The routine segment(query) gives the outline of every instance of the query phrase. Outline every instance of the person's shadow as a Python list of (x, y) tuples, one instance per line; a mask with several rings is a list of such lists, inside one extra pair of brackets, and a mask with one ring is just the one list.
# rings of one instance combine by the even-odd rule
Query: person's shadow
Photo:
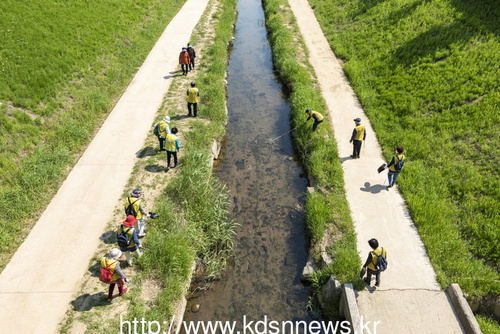
[(71, 302), (74, 311), (79, 312), (83, 312), (91, 310), (93, 307), (106, 306), (111, 303), (107, 300), (107, 295), (103, 292), (99, 292), (94, 294), (85, 293), (81, 295), (77, 298)]
[(368, 192), (375, 194), (380, 193), (382, 189), (383, 190), (386, 190), (387, 187), (383, 185), (379, 184), (377, 184), (372, 186), (369, 182), (365, 182), (364, 184), (364, 188), (360, 188), (361, 191)]

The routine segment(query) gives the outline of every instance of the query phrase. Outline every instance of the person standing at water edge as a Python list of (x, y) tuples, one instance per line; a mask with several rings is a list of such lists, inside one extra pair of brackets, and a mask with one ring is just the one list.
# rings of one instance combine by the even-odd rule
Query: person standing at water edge
[(189, 43), (187, 46), (187, 51), (190, 57), (189, 70), (189, 71), (194, 70), (195, 66), (195, 61), (196, 55), (195, 51), (191, 45)]
[(124, 284), (128, 282), (128, 280), (124, 273), (121, 269), (118, 259), (121, 257), (122, 253), (119, 249), (114, 248), (107, 254), (101, 259), (101, 268), (108, 268), (112, 275), (112, 280), (109, 286), (108, 292), (108, 296), (107, 301), (111, 302), (113, 298), (113, 294), (115, 285), (118, 285), (119, 296), (121, 296), (129, 290), (124, 288)]
[(306, 122), (313, 118), (314, 120), (312, 128), (313, 133), (317, 128), (319, 124), (323, 122), (324, 118), (319, 112), (311, 110), (312, 109), (306, 109), (305, 111), (309, 116), (306, 121)]
[(395, 153), (395, 154), (392, 158), (391, 162), (387, 165), (388, 170), (389, 168), (388, 175), (388, 180), (389, 184), (386, 189), (392, 188), (395, 184), (400, 172), (404, 166), (405, 158), (403, 154), (404, 150), (402, 147), (397, 147)]
[(367, 259), (363, 267), (366, 271), (367, 276), (364, 280), (367, 285), (370, 286), (371, 282), (372, 275), (375, 275), (376, 281), (375, 286), (378, 287), (380, 286), (380, 277), (381, 271), (377, 270), (378, 257), (377, 255), (387, 258), (387, 251), (383, 248), (379, 248), (379, 243), (377, 239), (373, 238), (368, 241), (368, 243), (373, 250), (373, 251), (369, 252)]
[(181, 66), (182, 73), (183, 75), (187, 75), (188, 73), (188, 67), (190, 63), (190, 58), (186, 48), (182, 48), (182, 51), (180, 52), (179, 59), (179, 63)]
[(366, 138), (366, 130), (364, 125), (361, 125), (361, 119), (359, 118), (355, 118), (354, 121), (356, 125), (352, 133), (351, 140), (350, 138), (350, 143), (353, 143), (353, 153), (350, 158), (360, 158), (360, 152), (362, 144), (362, 143)]
[(195, 82), (191, 82), (191, 87), (187, 89), (186, 95), (187, 93), (187, 98), (188, 116), (192, 116), (197, 117), (197, 105), (199, 98), (199, 90), (196, 86)]
[(178, 133), (178, 129), (174, 127), (173, 129), (172, 127), (171, 133), (167, 135), (166, 140), (167, 162), (166, 170), (168, 171), (170, 168), (170, 164), (171, 158), (173, 155), (174, 161), (174, 165), (172, 168), (178, 167), (179, 166), (178, 161), (177, 152), (179, 152), (181, 147), (180, 145), (180, 141), (177, 137), (176, 134)]

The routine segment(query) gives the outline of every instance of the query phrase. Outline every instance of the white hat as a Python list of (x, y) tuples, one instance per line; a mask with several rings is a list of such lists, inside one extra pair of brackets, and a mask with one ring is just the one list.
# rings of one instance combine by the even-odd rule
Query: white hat
[(170, 117), (168, 116), (166, 116), (162, 119), (166, 122), (169, 123), (170, 121)]
[(119, 259), (117, 258), (121, 257), (122, 253), (119, 249), (115, 248), (114, 248), (110, 250), (109, 255), (112, 259)]

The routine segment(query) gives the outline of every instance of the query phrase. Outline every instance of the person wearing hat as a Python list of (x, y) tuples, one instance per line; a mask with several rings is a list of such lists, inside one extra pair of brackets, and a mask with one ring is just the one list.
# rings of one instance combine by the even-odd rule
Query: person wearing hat
[(187, 47), (187, 51), (190, 57), (189, 71), (194, 70), (195, 65), (195, 61), (196, 55), (195, 51), (192, 46), (188, 43)]
[(169, 116), (165, 116), (162, 120), (155, 124), (155, 126), (158, 126), (159, 132), (158, 141), (159, 139), (160, 150), (158, 151), (165, 151), (165, 140), (166, 136), (170, 133), (170, 129), (168, 123), (170, 123), (170, 118)]
[(140, 197), (142, 196), (142, 191), (139, 189), (134, 189), (130, 194), (124, 201), (125, 214), (134, 216), (138, 221), (135, 227), (138, 229), (138, 236), (142, 238), (145, 234), (144, 232), (145, 224), (145, 216), (150, 217), (144, 209), (142, 205)]
[[(126, 217), (126, 220), (121, 223), (116, 232), (119, 245), (121, 251), (125, 253), (126, 259), (130, 267), (133, 263), (131, 252), (136, 252), (138, 257), (142, 257), (142, 252), (138, 249), (142, 248), (135, 225), (137, 223), (137, 219), (134, 216), (130, 215)], [(125, 246), (125, 244), (120, 245), (120, 240), (126, 240), (128, 245)]]
[(176, 135), (178, 133), (178, 129), (174, 127), (171, 131), (171, 134), (167, 135), (166, 142), (167, 162), (166, 171), (167, 171), (171, 168), (170, 166), (171, 158), (173, 155), (174, 161), (174, 165), (172, 168), (178, 167), (179, 166), (178, 161), (177, 152), (179, 152), (181, 147), (180, 142)]
[(353, 130), (352, 135), (349, 143), (353, 143), (353, 153), (350, 158), (360, 158), (360, 154), (362, 143), (366, 138), (366, 130), (364, 125), (361, 125), (361, 119), (359, 118), (355, 118), (354, 121), (356, 125), (354, 129)]
[(197, 117), (197, 105), (199, 98), (199, 90), (196, 86), (195, 82), (191, 82), (190, 87), (191, 85), (191, 87), (187, 89), (186, 96), (187, 94), (187, 100), (188, 116), (192, 116)]
[(112, 301), (115, 285), (118, 285), (119, 296), (121, 296), (129, 290), (124, 288), (124, 284), (129, 282), (121, 268), (118, 259), (121, 257), (122, 253), (119, 249), (113, 247), (101, 260), (101, 268), (108, 268), (112, 275), (112, 281), (109, 286), (108, 295), (107, 301)]
[(397, 147), (395, 151), (395, 155), (393, 156), (391, 161), (387, 166), (388, 170), (389, 168), (388, 175), (388, 179), (389, 185), (388, 183), (387, 189), (392, 188), (396, 182), (397, 179), (403, 167), (404, 167), (405, 157), (403, 154), (404, 150), (402, 147)]
[(314, 120), (312, 127), (312, 131), (315, 132), (319, 124), (323, 122), (324, 118), (319, 112), (311, 110), (312, 109), (306, 109), (305, 111), (309, 116), (306, 121), (306, 122), (313, 118)]
[(182, 73), (183, 75), (187, 75), (188, 73), (188, 67), (190, 63), (190, 58), (187, 48), (183, 47), (181, 53), (180, 51), (179, 59), (179, 63), (181, 66)]

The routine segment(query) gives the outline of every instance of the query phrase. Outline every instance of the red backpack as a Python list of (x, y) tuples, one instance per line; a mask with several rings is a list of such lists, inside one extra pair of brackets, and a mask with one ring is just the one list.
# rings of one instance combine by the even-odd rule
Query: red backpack
[(111, 269), (109, 268), (118, 261), (116, 261), (106, 266), (101, 268), (100, 271), (99, 280), (104, 283), (108, 284), (112, 283), (113, 279), (112, 278), (113, 274)]

